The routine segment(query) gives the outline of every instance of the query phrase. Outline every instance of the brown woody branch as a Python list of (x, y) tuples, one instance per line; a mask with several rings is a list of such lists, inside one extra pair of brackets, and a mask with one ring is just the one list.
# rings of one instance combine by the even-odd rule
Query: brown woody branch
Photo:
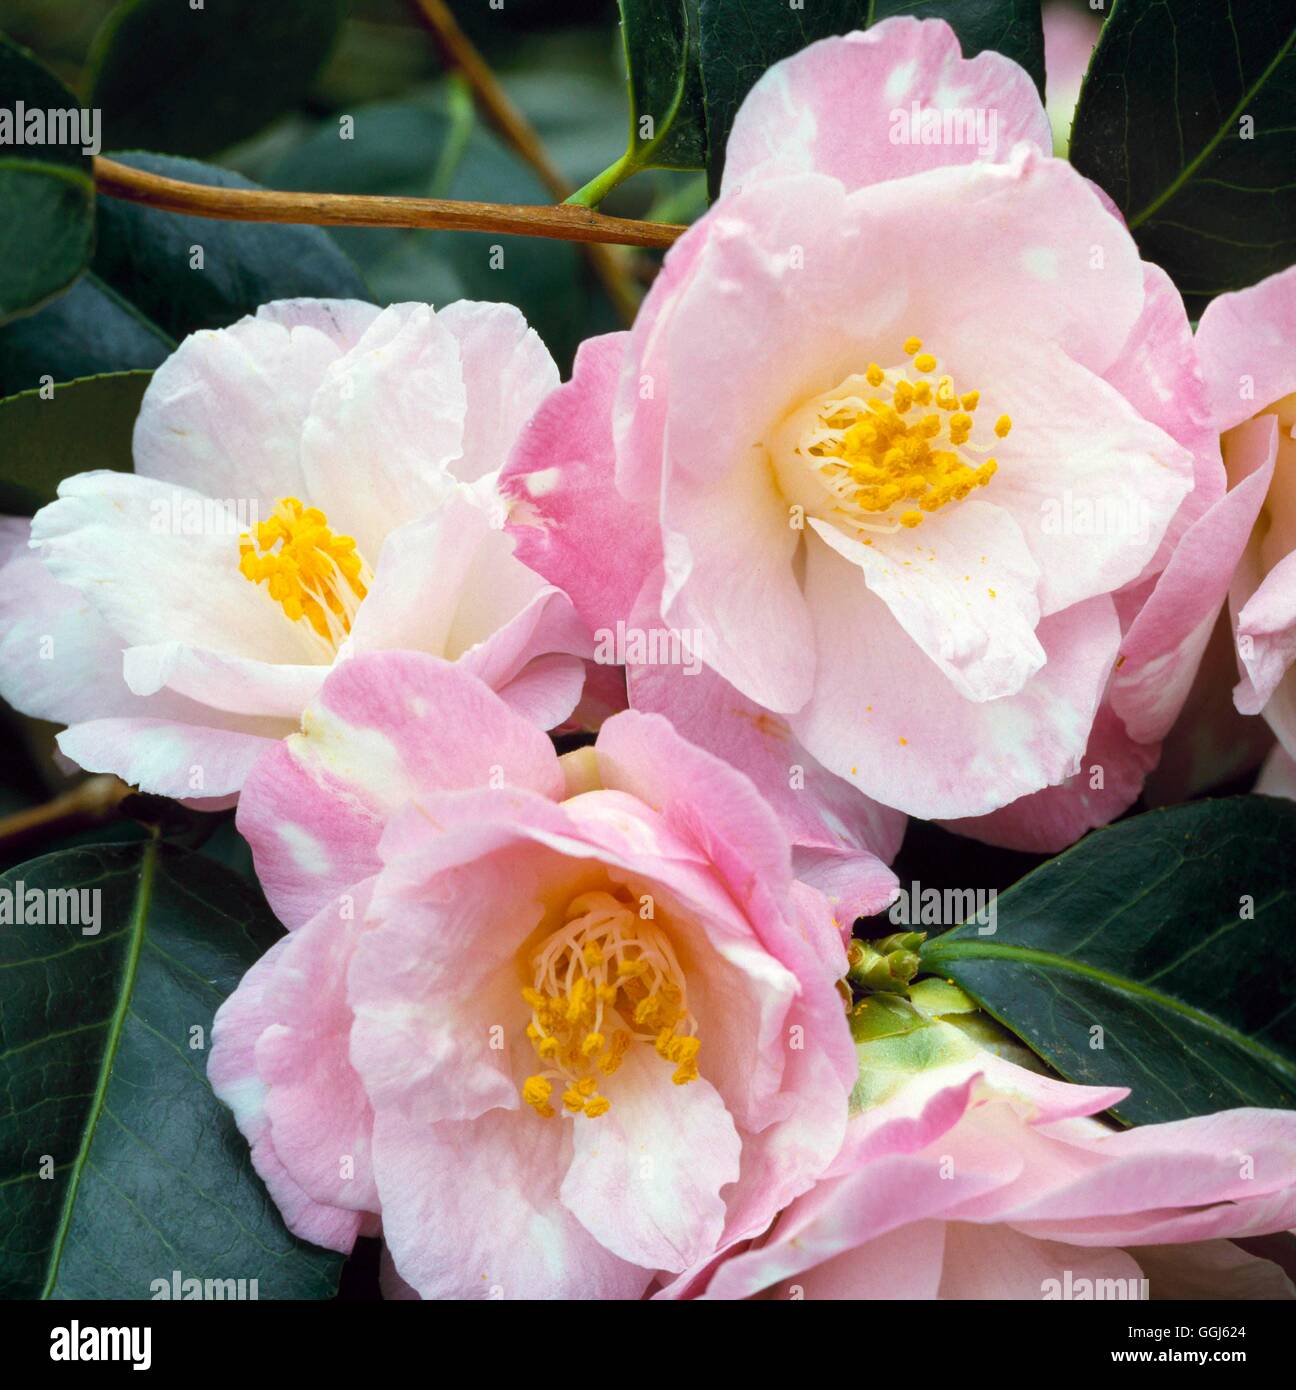
[(568, 241), (666, 248), (685, 230), (684, 226), (610, 217), (576, 205), (545, 206), (513, 205), (425, 198), (289, 192), (211, 187), (144, 172), (103, 157), (94, 158), (95, 187), (102, 194), (173, 212), (221, 220), (336, 226), (422, 228), (536, 236)]

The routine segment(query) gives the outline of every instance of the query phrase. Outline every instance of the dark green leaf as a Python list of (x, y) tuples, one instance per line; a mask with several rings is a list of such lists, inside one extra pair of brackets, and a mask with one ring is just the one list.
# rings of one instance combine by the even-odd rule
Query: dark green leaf
[(66, 293), (36, 313), (0, 327), (0, 395), (10, 396), (45, 384), (46, 380), (63, 382), (101, 374), (156, 367), (174, 350), (175, 341), (89, 272)]
[[(359, 272), (327, 234), (316, 228), (212, 220), (162, 212), (137, 204), (100, 196), (98, 200), (98, 242), (91, 272), (66, 296), (32, 316), (0, 329), (0, 392), (7, 395), (36, 386), (46, 374), (56, 380), (157, 366), (183, 337), (199, 329), (224, 327), (272, 299), (299, 297), (370, 298)], [(120, 162), (178, 179), (224, 187), (256, 187), (241, 176), (195, 161), (142, 153), (113, 154)], [(201, 250), (201, 268), (196, 268), (196, 248)]]
[(36, 389), (0, 400), (0, 513), (29, 516), (56, 497), (58, 484), (67, 476), (93, 469), (132, 470), (132, 431), (150, 372), (138, 371), (85, 378), (53, 386), (47, 397)]
[(701, 28), (701, 69), (705, 99), (709, 180), (713, 195), (719, 188), (728, 134), (742, 99), (768, 67), (822, 38), (868, 28), (872, 24), (899, 14), (947, 21), (958, 35), (965, 58), (987, 49), (999, 51), (1026, 68), (1042, 94), (1044, 89), (1043, 35), (1039, 0), (811, 0), (802, 8), (795, 9), (784, 0), (699, 0)]
[(619, 0), (630, 97), (631, 125), (628, 155), (639, 167), (693, 169), (705, 167), (706, 133), (698, 50), (699, 46), (697, 0)]
[[(358, 262), (380, 303), (410, 300), (440, 304), (461, 297), (516, 303), (561, 363), (569, 360), (581, 338), (614, 326), (607, 318), (606, 302), (591, 289), (580, 251), (570, 244), (538, 238), (446, 231), (338, 228), (335, 240)], [(274, 168), (269, 181), (278, 188), (384, 195), (434, 196), (510, 203), (545, 203), (550, 196), (531, 171), (474, 121), (470, 111), (443, 99), (385, 103), (355, 111), (353, 138), (340, 139), (338, 124), (330, 121)]]
[[(271, 299), (306, 297), (368, 298), (367, 287), (354, 266), (319, 228), (215, 220), (159, 212), (128, 201), (100, 198), (98, 212), (99, 237), (92, 269), (102, 280), (125, 293), (136, 308), (176, 340), (198, 329), (224, 327)], [(249, 188), (256, 185), (238, 175), (199, 162), (146, 153), (113, 156), (130, 166), (177, 179), (219, 187)], [(202, 269), (194, 269), (195, 248), (202, 248)]]
[(105, 142), (113, 148), (149, 147), (183, 155), (207, 156), (250, 136), (301, 100), (336, 38), (343, 15), (342, 0), (208, 0), (198, 9), (187, 0), (124, 0), (109, 17), (95, 41), (92, 57), (92, 102), (104, 112)]
[[(85, 268), (94, 243), (94, 203), (90, 156), (83, 152), (79, 104), (73, 94), (27, 52), (0, 36), (0, 119), (14, 127), (0, 132), (0, 313), (0, 321), (31, 311), (69, 286)], [(66, 132), (55, 131), (49, 118), (56, 111), (67, 124)], [(58, 133), (77, 134), (76, 142), (50, 139)]]
[(1101, 185), (1121, 208), (1144, 256), (1166, 268), (1189, 301), (1194, 314), (1217, 292), (1244, 287), (1287, 266), (1296, 252), (1296, 0), (1117, 0), (1105, 25), (1082, 89), (1072, 132), (1070, 158), (1078, 169)]
[(1128, 1085), (1133, 1093), (1115, 1111), (1129, 1123), (1159, 1122), (1241, 1106), (1296, 1107), (1296, 805), (1286, 800), (1249, 796), (1194, 803), (1144, 814), (1098, 832), (1035, 871), (998, 897), (994, 932), (971, 921), (927, 942), (920, 952), (925, 968), (957, 983), (1061, 1074), (1081, 1084)]
[(291, 1237), (250, 1164), (247, 1145), (207, 1083), (205, 1072), (213, 1013), (249, 966), (271, 945), (279, 932), (265, 905), (240, 878), (207, 858), (150, 842), (67, 850), (15, 867), (0, 880), (10, 902), (19, 882), (48, 902), (50, 890), (83, 889), (100, 891), (99, 934), (83, 934), (81, 925), (3, 925), (0, 935), (0, 1297), (149, 1298), (151, 1281), (171, 1278), (258, 1279), (260, 1298), (325, 1298), (335, 1289), (340, 1260)]

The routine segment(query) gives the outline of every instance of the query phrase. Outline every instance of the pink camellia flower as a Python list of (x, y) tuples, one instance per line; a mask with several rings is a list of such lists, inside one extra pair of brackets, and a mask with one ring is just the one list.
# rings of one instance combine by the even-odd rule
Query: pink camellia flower
[(1125, 1090), (1079, 1086), (1043, 1077), (991, 1054), (940, 1041), (953, 1055), (931, 1070), (882, 1080), (883, 1097), (852, 1116), (845, 1145), (823, 1180), (781, 1214), (769, 1234), (684, 1290), (706, 1298), (790, 1297), (836, 1299), (997, 1299), (1294, 1298), (1296, 1291), (1279, 1266), (1245, 1251), (1231, 1241), (1281, 1231), (1296, 1223), (1296, 1112), (1244, 1109), (1119, 1132), (1093, 1117), (1128, 1094)]
[(1296, 787), (1292, 758), (1296, 750), (1296, 268), (1290, 268), (1246, 290), (1217, 297), (1205, 310), (1198, 331), (1199, 348), (1223, 445), (1224, 462), (1231, 479), (1265, 475), (1268, 485), (1229, 594), (1241, 678), (1233, 694), (1237, 708), (1245, 715), (1262, 714), (1279, 740), (1259, 788), (1290, 796)]
[(651, 510), (626, 501), (615, 487), (611, 400), (628, 333), (589, 339), (578, 351), (572, 380), (552, 393), (526, 427), (502, 475), (499, 489), (512, 504), (510, 526), (520, 559), (566, 592), (595, 640), (594, 670), (624, 669), (629, 698), (636, 708), (666, 714), (684, 737), (746, 773), (781, 820), (793, 843), (797, 875), (828, 893), (843, 924), (886, 907), (895, 890), (896, 879), (885, 867), (900, 848), (906, 817), (863, 796), (816, 761), (794, 738), (785, 720), (763, 710), (696, 658), (691, 635), (663, 626), (660, 607), (661, 541)]
[(267, 890), (292, 930), (246, 976), (216, 1016), (209, 1076), (252, 1144), (253, 1159), (294, 1232), (339, 1250), (380, 1225), (397, 1278), (421, 1297), (639, 1298), (661, 1271), (689, 1277), (720, 1249), (756, 1235), (824, 1170), (843, 1140), (855, 1058), (836, 981), (845, 967), (842, 941), (824, 896), (794, 879), (787, 835), (746, 778), (682, 740), (663, 719), (630, 711), (609, 718), (594, 745), (559, 760), (546, 736), (464, 669), (418, 653), (378, 653), (340, 664), (306, 712), (301, 733), (271, 748), (248, 777), (237, 813)]
[[(711, 681), (694, 687), (682, 672), (629, 672), (632, 705), (666, 712), (688, 737), (733, 757), (766, 791), (801, 755), (833, 781), (803, 787), (799, 815), (819, 822), (822, 843), (863, 838), (878, 804), (1005, 842), (1054, 849), (1130, 805), (1183, 696), (1226, 588), (1250, 488), (1224, 510), (1224, 477), (1183, 303), (1165, 274), (1140, 261), (1134, 242), (1103, 196), (1065, 162), (1048, 158), (1049, 124), (1028, 75), (997, 53), (965, 60), (945, 23), (896, 17), (863, 32), (814, 44), (764, 74), (739, 110), (730, 139), (721, 198), (672, 248), (631, 332), (588, 343), (572, 382), (553, 395), (521, 437), (502, 479), (522, 558), (572, 595), (579, 611), (685, 634)], [(844, 828), (840, 782), (866, 794)]]
[(338, 659), (366, 651), (406, 647), (459, 660), (546, 727), (565, 719), (579, 695), (584, 638), (567, 601), (512, 557), (493, 481), (522, 423), (558, 379), (545, 347), (512, 306), (460, 302), (435, 313), (429, 306), (302, 300), (273, 303), (226, 329), (195, 333), (153, 374), (133, 434), (135, 473), (93, 472), (73, 476), (28, 527), (8, 521), (9, 560), (0, 579), (0, 694), (23, 712), (69, 725), (59, 740), (61, 751), (85, 769), (112, 772), (148, 791), (205, 801), (236, 794), (258, 753), (297, 726), (301, 712)]

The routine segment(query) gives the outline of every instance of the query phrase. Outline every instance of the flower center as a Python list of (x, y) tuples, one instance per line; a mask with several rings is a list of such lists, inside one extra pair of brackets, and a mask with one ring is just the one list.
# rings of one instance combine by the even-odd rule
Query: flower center
[[(975, 389), (959, 393), (953, 379), (913, 336), (905, 341), (903, 351), (913, 361), (887, 370), (872, 362), (863, 375), (853, 375), (793, 413), (781, 428), (771, 453), (784, 494), (816, 515), (827, 509), (833, 521), (844, 521), (856, 532), (889, 533), (918, 526), (926, 515), (959, 500), (990, 481), (999, 466), (994, 458), (981, 458), (994, 446), (973, 442), (974, 418), (981, 396)], [(1012, 427), (1010, 417), (1001, 415), (992, 429), (996, 437), (1004, 439)]]
[(280, 604), (289, 621), (304, 622), (335, 651), (350, 631), (353, 619), (374, 577), (357, 550), (354, 538), (335, 534), (321, 510), (305, 506), (298, 498), (280, 498), (268, 520), (258, 523), (253, 531), (243, 533), (239, 541), (239, 571), (254, 585), (266, 584), (270, 597)]
[(556, 1084), (562, 1086), (561, 1103), (568, 1112), (595, 1118), (610, 1109), (610, 1101), (598, 1092), (601, 1079), (614, 1075), (633, 1043), (650, 1043), (664, 1061), (674, 1066), (673, 1081), (680, 1086), (698, 1078), (696, 1021), (688, 1009), (684, 976), (667, 935), (609, 892), (593, 891), (574, 898), (567, 908), (565, 925), (553, 932), (530, 961), (535, 983), (521, 992), (532, 1013), (526, 1033), (545, 1068), (524, 1080), (521, 1097), (544, 1118), (556, 1113), (550, 1102)]

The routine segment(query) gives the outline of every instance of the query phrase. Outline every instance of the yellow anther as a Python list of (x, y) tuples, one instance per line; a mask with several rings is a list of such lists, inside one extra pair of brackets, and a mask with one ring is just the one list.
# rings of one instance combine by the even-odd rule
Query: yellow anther
[(557, 1077), (564, 1110), (594, 1118), (607, 1112), (611, 1101), (598, 1093), (599, 1078), (614, 1076), (635, 1040), (652, 1042), (664, 1035), (672, 1040), (662, 1057), (674, 1065), (676, 1081), (697, 1075), (696, 1058), (700, 1045), (694, 1033), (696, 1023), (688, 1010), (684, 978), (670, 942), (657, 924), (639, 918), (636, 906), (605, 891), (579, 895), (568, 907), (565, 924), (552, 933), (529, 962), (535, 981), (520, 991), (532, 1014), (525, 1033), (549, 1070), (523, 1083), (523, 1099), (543, 1114), (553, 1115), (551, 1077)]
[(582, 976), (576, 979), (571, 989), (566, 1008), (567, 1019), (572, 1022), (578, 1022), (585, 1014), (591, 1003), (590, 996), (592, 992), (590, 984), (586, 977)]
[(995, 434), (1000, 438), (1006, 437), (1012, 428), (1012, 423), (1011, 418), (1005, 414), (999, 417), (995, 424), (994, 429)]
[(906, 355), (912, 356), (920, 351), (923, 345), (922, 340), (916, 337), (911, 336), (904, 341), (903, 350)]
[[(958, 393), (953, 376), (944, 371), (935, 379), (908, 379), (905, 366), (885, 369), (870, 361), (863, 377), (851, 376), (792, 418), (807, 429), (786, 455), (780, 451), (776, 464), (782, 469), (785, 458), (810, 467), (818, 485), (826, 491), (834, 520), (844, 514), (853, 523), (858, 539), (868, 544), (867, 531), (888, 533), (919, 526), (926, 515), (965, 497), (994, 473), (979, 462), (985, 446), (973, 440), (974, 414), (981, 398), (977, 390)], [(938, 360), (934, 353), (921, 351), (920, 339), (906, 338), (903, 348), (913, 356), (912, 368), (935, 374)], [(910, 416), (915, 403), (927, 409)], [(639, 1021), (651, 1021), (646, 1012)]]
[(531, 1106), (543, 1117), (552, 1117), (555, 1112), (548, 1102), (552, 1092), (552, 1084), (545, 1076), (533, 1075), (524, 1081), (521, 1093), (525, 1103)]
[(356, 550), (355, 539), (333, 532), (322, 510), (304, 505), (298, 498), (280, 498), (269, 518), (239, 538), (239, 572), (254, 585), (265, 584), (269, 596), (279, 604), (291, 622), (305, 620), (317, 635), (336, 648), (350, 632), (352, 621), (372, 582), (372, 574)]
[(606, 1075), (610, 1076), (619, 1068), (633, 1040), (629, 1033), (623, 1030), (614, 1034), (607, 1052), (598, 1062), (599, 1069)]

